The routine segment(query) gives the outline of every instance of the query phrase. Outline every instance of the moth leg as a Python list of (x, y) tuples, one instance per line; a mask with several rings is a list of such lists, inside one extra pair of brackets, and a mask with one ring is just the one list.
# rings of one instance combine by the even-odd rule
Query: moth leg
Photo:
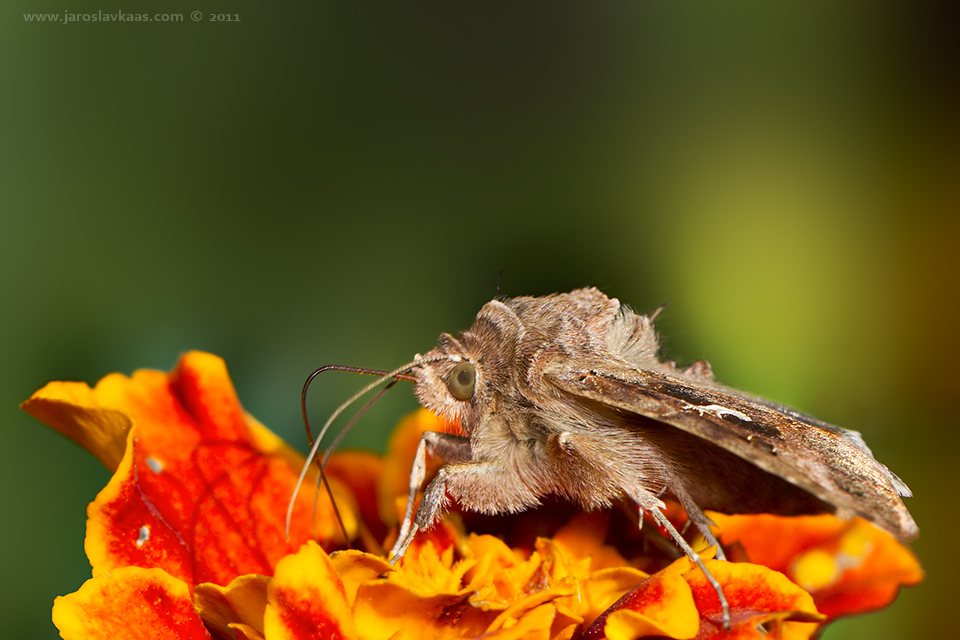
[(539, 494), (523, 483), (518, 482), (516, 469), (501, 459), (469, 460), (441, 467), (425, 491), (409, 532), (405, 539), (397, 543), (394, 550), (396, 557), (402, 556), (417, 531), (429, 529), (444, 513), (451, 498), (469, 510), (489, 514), (520, 511), (539, 503)]
[(710, 525), (714, 524), (703, 512), (684, 489), (675, 486), (672, 491), (679, 500), (685, 511), (689, 519), (696, 527), (706, 540), (708, 544), (717, 547), (716, 558), (720, 560), (726, 560), (725, 554), (718, 541), (710, 529)]
[[(697, 565), (717, 594), (721, 606), (723, 626), (725, 630), (730, 631), (730, 616), (728, 603), (720, 585), (712, 574), (708, 570), (700, 557), (679, 533), (662, 512), (664, 505), (655, 495), (643, 490), (637, 491), (636, 489), (632, 491), (627, 489), (627, 493), (643, 512), (649, 513), (654, 520), (669, 533), (671, 537), (689, 559)], [(694, 504), (694, 511), (698, 513), (707, 521), (705, 517)], [(689, 512), (688, 517), (694, 518)], [(692, 504), (692, 500), (687, 500)]]
[(396, 543), (390, 554), (390, 564), (395, 563), (403, 554), (419, 528), (413, 519), (413, 507), (417, 493), (422, 487), (426, 472), (426, 452), (450, 462), (461, 462), (470, 460), (472, 456), (468, 437), (428, 431), (421, 435), (411, 468), (407, 506)]
[(706, 567), (699, 555), (689, 545), (677, 531), (659, 508), (654, 508), (648, 511), (657, 523), (667, 531), (676, 543), (682, 549), (689, 559), (698, 565), (707, 580), (715, 590), (721, 606), (724, 630), (730, 631), (730, 617), (729, 606), (721, 587), (715, 578)]

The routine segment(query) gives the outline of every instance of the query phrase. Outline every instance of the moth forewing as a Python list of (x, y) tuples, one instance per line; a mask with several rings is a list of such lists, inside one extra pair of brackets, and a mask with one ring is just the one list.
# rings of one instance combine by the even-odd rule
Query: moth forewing
[[(606, 403), (622, 410), (659, 421), (693, 435), (734, 454), (759, 470), (786, 481), (815, 497), (827, 505), (823, 510), (843, 515), (857, 514), (905, 542), (915, 539), (920, 532), (900, 498), (909, 489), (883, 465), (874, 459), (857, 434), (817, 421), (805, 421), (798, 412), (787, 413), (749, 399), (710, 388), (697, 387), (678, 379), (654, 371), (635, 371), (625, 380), (615, 375), (592, 373), (548, 376), (548, 380), (559, 388), (581, 398)], [(785, 500), (767, 505), (764, 512), (796, 516), (777, 507), (791, 505)], [(736, 505), (699, 505), (703, 508), (736, 513)]]

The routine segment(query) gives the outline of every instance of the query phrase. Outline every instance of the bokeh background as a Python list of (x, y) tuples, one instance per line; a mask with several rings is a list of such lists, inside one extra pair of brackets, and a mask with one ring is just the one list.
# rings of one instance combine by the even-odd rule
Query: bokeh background
[[(960, 444), (958, 342), (958, 180), (957, 21), (932, 4), (888, 2), (802, 3), (440, 3), (428, 5), (315, 2), (304, 8), (272, 8), (254, 2), (142, 2), (128, 11), (183, 13), (180, 23), (47, 23), (26, 21), (24, 12), (116, 13), (115, 3), (6, 2), (0, 18), (0, 459), (0, 629), (5, 637), (56, 637), (49, 613), (53, 597), (75, 591), (90, 573), (83, 549), (85, 507), (109, 478), (106, 469), (79, 448), (18, 410), (17, 404), (50, 379), (96, 380), (109, 372), (172, 367), (185, 349), (206, 349), (225, 357), (246, 408), (288, 440), (305, 449), (298, 413), (299, 389), (308, 371), (327, 362), (391, 368), (432, 347), (440, 331), (461, 331), (495, 291), (500, 268), (506, 295), (543, 294), (592, 284), (645, 312), (671, 302), (658, 320), (668, 355), (683, 362), (708, 357), (723, 380), (863, 433), (876, 454), (910, 484), (917, 497), (907, 502), (924, 532), (914, 546), (929, 573), (925, 585), (905, 591), (890, 610), (834, 624), (827, 639), (923, 637), (939, 631), (956, 606), (956, 453)], [(415, 402), (402, 388), (371, 412), (347, 442), (381, 451), (389, 429)], [(311, 393), (312, 412), (328, 412), (364, 381), (330, 373)], [(229, 13), (232, 22), (210, 22), (209, 13)]]

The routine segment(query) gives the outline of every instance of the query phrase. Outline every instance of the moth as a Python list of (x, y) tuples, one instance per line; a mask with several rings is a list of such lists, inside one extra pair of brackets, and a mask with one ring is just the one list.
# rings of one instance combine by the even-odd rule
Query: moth
[[(407, 511), (391, 554), (394, 560), (402, 556), (418, 531), (432, 527), (454, 499), (463, 508), (487, 514), (518, 512), (536, 506), (545, 495), (557, 494), (588, 509), (604, 508), (628, 499), (665, 529), (684, 553), (700, 566), (719, 595), (726, 624), (730, 615), (722, 590), (690, 546), (662, 513), (664, 496), (675, 498), (708, 542), (716, 546), (705, 511), (791, 515), (832, 513), (844, 519), (857, 514), (905, 543), (917, 537), (920, 531), (900, 498), (912, 495), (906, 485), (874, 457), (858, 433), (835, 427), (787, 407), (724, 386), (715, 379), (706, 360), (682, 368), (659, 358), (660, 343), (651, 316), (641, 315), (592, 287), (561, 294), (493, 300), (483, 306), (470, 329), (456, 337), (443, 333), (436, 348), (384, 377), (412, 379), (421, 405), (462, 427), (464, 436), (428, 431), (420, 440), (411, 471)], [(427, 454), (443, 461), (414, 514), (412, 505), (425, 480)]]

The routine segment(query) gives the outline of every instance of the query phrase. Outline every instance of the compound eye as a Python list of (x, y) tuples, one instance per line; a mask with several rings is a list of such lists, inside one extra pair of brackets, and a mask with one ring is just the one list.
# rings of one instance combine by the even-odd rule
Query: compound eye
[(476, 371), (474, 365), (467, 361), (462, 361), (451, 370), (447, 380), (447, 386), (449, 391), (453, 397), (459, 400), (464, 401), (470, 400), (474, 394), (476, 379)]

